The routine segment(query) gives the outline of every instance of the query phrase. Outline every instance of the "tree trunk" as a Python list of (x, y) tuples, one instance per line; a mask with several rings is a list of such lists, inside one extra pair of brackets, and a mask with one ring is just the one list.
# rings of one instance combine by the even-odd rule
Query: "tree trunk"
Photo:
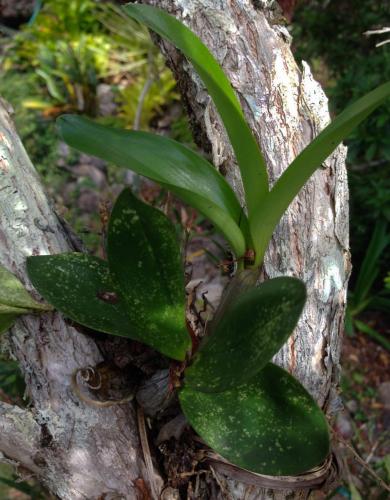
[[(72, 377), (77, 369), (94, 366), (103, 360), (95, 342), (75, 329), (57, 313), (49, 313), (41, 316), (27, 315), (19, 318), (7, 337), (10, 352), (18, 361), (26, 379), (27, 394), (33, 405), (32, 409), (17, 409), (0, 401), (0, 455), (31, 472), (60, 498), (69, 500), (107, 498), (137, 498), (137, 479), (143, 479), (145, 472), (134, 410), (131, 404), (121, 405), (98, 409), (92, 408), (79, 399), (71, 389)], [(25, 268), (26, 257), (31, 255), (52, 254), (75, 250), (68, 234), (51, 207), (38, 177), (19, 139), (7, 112), (4, 102), (0, 100), (0, 263), (18, 276), (28, 289), (32, 288), (27, 279)]]
[[(77, 369), (96, 365), (103, 359), (95, 341), (77, 331), (57, 313), (50, 313), (40, 317), (26, 316), (21, 318), (8, 336), (9, 349), (19, 362), (24, 373), (32, 408), (24, 410), (0, 403), (0, 449), (5, 458), (30, 471), (61, 499), (148, 498), (148, 490), (154, 499), (161, 488), (161, 480), (143, 460), (148, 453), (144, 438), (141, 446), (137, 427), (142, 423), (142, 415), (135, 416), (135, 409), (131, 403), (103, 408), (92, 408), (75, 396), (71, 389), (72, 377)], [(157, 5), (174, 14), (200, 36), (221, 63), (239, 96), (245, 113), (266, 158), (270, 179), (272, 184), (304, 146), (310, 142), (329, 120), (326, 97), (305, 63), (300, 71), (291, 55), (288, 30), (273, 23), (269, 8), (273, 1), (225, 0), (150, 0), (146, 3)], [(307, 284), (309, 299), (303, 315), (293, 336), (275, 359), (296, 376), (331, 416), (339, 406), (337, 394), (340, 347), (347, 278), (349, 273), (347, 188), (344, 147), (340, 147), (313, 176), (279, 224), (265, 258), (264, 277), (291, 275), (301, 278)], [(55, 253), (72, 250), (74, 246), (68, 232), (59, 221), (48, 202), (35, 172), (11, 123), (4, 106), (0, 106), (0, 263), (15, 273), (31, 290), (25, 271), (25, 260), (28, 255)], [(234, 157), (215, 109), (190, 65), (170, 46), (160, 41), (160, 45), (177, 78), (193, 122), (197, 140), (204, 149), (212, 154), (215, 165), (224, 173), (242, 200), (242, 187)], [(291, 498), (306, 498), (310, 489), (299, 489), (303, 483), (316, 484), (315, 473), (302, 478), (274, 479), (243, 472), (214, 458), (211, 468), (213, 488), (207, 487), (207, 497), (189, 493), (189, 498), (230, 498), (237, 499), (286, 498), (291, 490), (297, 490)], [(167, 485), (160, 498), (179, 498), (178, 493)], [(198, 491), (202, 491), (203, 476), (199, 475)]]
[[(280, 13), (273, 0), (143, 0), (148, 4), (162, 8), (182, 21), (203, 40), (222, 65), (240, 99), (246, 117), (260, 145), (266, 160), (271, 185), (297, 155), (330, 122), (327, 99), (321, 87), (314, 79), (307, 64), (302, 61), (302, 70), (297, 66), (290, 48), (291, 38), (286, 28), (279, 25)], [(346, 148), (341, 145), (313, 176), (290, 207), (277, 228), (265, 258), (264, 277), (284, 275), (297, 276), (305, 282), (308, 292), (308, 301), (295, 332), (274, 360), (297, 377), (331, 417), (340, 407), (340, 400), (337, 394), (340, 368), (340, 355), (347, 284), (350, 271), (348, 220), (348, 189), (345, 162)], [(215, 166), (224, 174), (243, 201), (243, 191), (238, 168), (223, 126), (214, 106), (195, 71), (169, 43), (157, 40), (178, 81), (180, 89), (190, 115), (197, 142), (206, 152), (211, 152)], [(273, 498), (273, 492), (245, 486), (224, 476), (218, 479), (225, 484), (225, 490), (234, 498)], [(296, 493), (298, 497), (305, 497), (304, 491)]]

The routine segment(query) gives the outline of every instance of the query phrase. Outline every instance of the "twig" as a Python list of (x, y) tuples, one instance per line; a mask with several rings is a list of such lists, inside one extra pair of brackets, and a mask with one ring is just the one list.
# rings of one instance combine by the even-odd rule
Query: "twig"
[(148, 58), (148, 75), (140, 94), (137, 106), (136, 113), (133, 125), (133, 130), (139, 130), (140, 126), (142, 113), (144, 102), (149, 91), (155, 79), (154, 75), (152, 73), (152, 56), (149, 51)]
[(372, 447), (367, 457), (366, 458), (366, 463), (368, 464), (371, 460), (380, 442), (380, 438), (379, 440), (378, 438)]
[[(369, 30), (363, 33), (365, 36), (378, 35), (388, 33), (390, 32), (390, 27), (385, 27), (380, 29), (374, 30)], [(389, 39), (387, 40), (386, 40), (376, 43), (375, 47), (379, 47), (384, 45), (388, 43), (390, 43), (390, 39)]]
[(373, 35), (386, 33), (390, 32), (390, 27), (385, 27), (380, 29), (374, 30), (369, 30), (363, 33), (365, 36), (369, 36)]
[(220, 479), (216, 473), (213, 467), (210, 464), (210, 470), (214, 478), (218, 485), (223, 496), (226, 500), (231, 500), (231, 496), (227, 490), (225, 486)]
[(354, 448), (346, 441), (334, 432), (334, 434), (338, 441), (344, 445), (353, 455), (356, 460), (369, 474), (373, 476), (380, 485), (383, 488), (390, 493), (390, 486), (384, 482), (384, 480), (367, 464), (365, 460), (363, 460)]
[(143, 455), (148, 477), (150, 486), (152, 491), (152, 495), (154, 499), (159, 499), (159, 493), (155, 483), (154, 476), (154, 469), (148, 440), (143, 409), (137, 404), (137, 416), (138, 428)]
[(390, 43), (390, 39), (383, 41), (376, 44), (375, 46), (378, 47), (382, 46), (386, 44)]

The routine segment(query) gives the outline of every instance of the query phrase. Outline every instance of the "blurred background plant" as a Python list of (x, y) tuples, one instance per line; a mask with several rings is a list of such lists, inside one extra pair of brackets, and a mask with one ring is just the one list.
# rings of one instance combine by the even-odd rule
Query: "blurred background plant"
[[(303, 0), (298, 2), (294, 15), (292, 32), (297, 60), (306, 60), (310, 62), (315, 75), (323, 85), (329, 98), (331, 111), (336, 114), (349, 103), (381, 83), (390, 80), (390, 45), (375, 47), (379, 37), (367, 37), (363, 33), (369, 30), (379, 28), (388, 23), (390, 10), (388, 0), (362, 0), (358, 2), (351, 0)], [(348, 158), (349, 184), (351, 196), (351, 244), (354, 269), (350, 285), (354, 286), (374, 226), (378, 219), (389, 222), (390, 218), (390, 102), (379, 109), (355, 131), (348, 140)], [(390, 248), (382, 252), (380, 269), (373, 286), (381, 287), (390, 257)]]
[(354, 288), (349, 290), (345, 324), (346, 334), (353, 335), (356, 328), (362, 332), (367, 334), (382, 345), (390, 352), (390, 341), (383, 335), (382, 335), (368, 324), (358, 319), (365, 311), (380, 311), (384, 313), (389, 313), (390, 309), (390, 288), (388, 285), (388, 277), (383, 280), (383, 284), (379, 291), (373, 292), (373, 286), (377, 279), (380, 272), (380, 262), (382, 255), (386, 250), (390, 242), (390, 235), (388, 231), (387, 224), (384, 220), (379, 218), (375, 225), (373, 233), (363, 260), (359, 268), (355, 282)]
[[(388, 499), (388, 493), (379, 480), (390, 483), (390, 447), (389, 438), (390, 412), (389, 349), (390, 281), (389, 277), (390, 241), (389, 227), (390, 213), (390, 103), (388, 102), (359, 127), (347, 141), (348, 149), (347, 165), (350, 194), (350, 241), (353, 269), (349, 287), (342, 364), (342, 397), (346, 408), (337, 417), (335, 432), (341, 439), (339, 445), (345, 469), (344, 484), (327, 498), (374, 499)], [(292, 32), (296, 59), (309, 61), (315, 77), (321, 82), (328, 96), (331, 112), (336, 114), (350, 102), (377, 85), (390, 79), (390, 43), (376, 47), (377, 43), (386, 40), (389, 34), (365, 36), (365, 31), (376, 30), (389, 25), (390, 6), (388, 0), (296, 0), (292, 18)]]
[(96, 160), (84, 157), (70, 151), (59, 139), (55, 129), (54, 120), (60, 114), (66, 112), (80, 112), (115, 126), (140, 129), (157, 128), (163, 133), (191, 142), (191, 136), (171, 72), (166, 67), (163, 57), (151, 40), (147, 31), (125, 15), (118, 6), (111, 2), (87, 0), (44, 0), (35, 2), (35, 9), (29, 21), (15, 29), (0, 24), (0, 66), (1, 72), (0, 93), (15, 109), (15, 122), (22, 140), (34, 164), (45, 180), (48, 190), (60, 207), (60, 211), (75, 228), (82, 232), (86, 243), (96, 249), (98, 241), (99, 205), (110, 185), (126, 181), (126, 173)]

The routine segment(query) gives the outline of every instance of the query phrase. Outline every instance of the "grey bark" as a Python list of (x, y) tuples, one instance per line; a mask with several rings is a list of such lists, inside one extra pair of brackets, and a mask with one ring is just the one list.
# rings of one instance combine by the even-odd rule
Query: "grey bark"
[(26, 17), (30, 16), (33, 10), (34, 4), (34, 0), (0, 0), (0, 20), (5, 20), (8, 18)]
[[(25, 375), (32, 408), (23, 410), (0, 404), (0, 450), (6, 458), (30, 470), (62, 499), (135, 498), (141, 490), (137, 485), (137, 479), (153, 489), (144, 465), (133, 404), (97, 409), (86, 405), (70, 391), (71, 377), (76, 369), (97, 364), (102, 358), (94, 341), (78, 332), (54, 312), (41, 317), (27, 316), (19, 320), (9, 335), (9, 349), (19, 362)], [(305, 63), (301, 71), (292, 57), (287, 30), (273, 23), (269, 8), (273, 2), (252, 2), (248, 0), (148, 0), (177, 16), (202, 38), (221, 63), (240, 99), (246, 116), (265, 155), (272, 184), (296, 155), (329, 121), (326, 97)], [(337, 389), (342, 325), (349, 265), (348, 240), (348, 195), (345, 166), (345, 147), (340, 147), (315, 174), (283, 218), (276, 231), (265, 259), (264, 278), (285, 274), (301, 277), (308, 287), (309, 300), (301, 320), (292, 338), (277, 356), (276, 361), (298, 377), (330, 416), (338, 407)], [(32, 254), (56, 253), (73, 249), (68, 234), (55, 215), (5, 110), (0, 107), (0, 262), (12, 271), (31, 289), (25, 273), (25, 258)], [(234, 157), (215, 109), (192, 68), (172, 47), (160, 41), (160, 45), (176, 75), (195, 127), (197, 140), (213, 157), (215, 165), (224, 173), (242, 199), (242, 187)], [(212, 498), (287, 498), (291, 482), (278, 482), (272, 491), (265, 479), (225, 467), (213, 460), (212, 472), (219, 490)], [(178, 493), (167, 487), (161, 498), (176, 498)], [(306, 498), (309, 490), (298, 490), (294, 498)]]

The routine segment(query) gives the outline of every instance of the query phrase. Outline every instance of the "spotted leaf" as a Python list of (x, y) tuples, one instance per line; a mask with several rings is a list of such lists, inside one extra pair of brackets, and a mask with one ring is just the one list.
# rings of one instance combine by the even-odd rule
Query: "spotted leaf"
[(279, 277), (265, 282), (242, 293), (234, 302), (231, 296), (229, 300), (229, 307), (220, 318), (211, 335), (207, 337), (196, 355), (192, 364), (185, 372), (186, 384), (192, 388), (206, 392), (218, 392), (235, 387), (252, 378), (257, 372), (263, 368), (280, 349), (292, 332), (299, 318), (306, 300), (306, 290), (304, 285), (300, 280), (289, 277)]
[(124, 298), (131, 323), (136, 326), (139, 338), (164, 354), (182, 361), (190, 345), (190, 339), (185, 322), (185, 303), (184, 272), (180, 250), (174, 226), (166, 216), (159, 210), (138, 200), (129, 189), (125, 189), (117, 199), (110, 218), (107, 242), (107, 250), (110, 273), (119, 287)]
[(234, 464), (257, 473), (269, 475), (298, 475), (320, 464), (326, 457), (329, 451), (329, 434), (326, 420), (322, 412), (315, 402), (300, 383), (284, 370), (269, 362), (253, 379), (238, 387), (219, 393), (206, 393), (198, 391), (187, 385), (181, 391), (179, 397), (185, 416), (196, 431), (210, 447)]
[(27, 262), (27, 269), (30, 280), (42, 296), (58, 310), (71, 319), (80, 324), (95, 330), (120, 336), (128, 337), (139, 340), (136, 331), (132, 326), (126, 311), (125, 302), (117, 290), (110, 276), (107, 263), (99, 258), (79, 253), (66, 253), (57, 255), (28, 257)]

